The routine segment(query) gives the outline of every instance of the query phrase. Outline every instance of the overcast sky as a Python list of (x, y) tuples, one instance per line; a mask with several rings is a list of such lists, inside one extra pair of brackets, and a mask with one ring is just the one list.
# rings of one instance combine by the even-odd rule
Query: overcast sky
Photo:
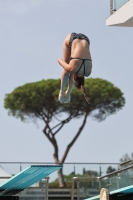
[[(90, 77), (97, 77), (105, 79), (111, 82), (116, 86), (121, 89), (124, 94), (126, 101), (125, 107), (115, 115), (110, 116), (104, 121), (100, 123), (89, 118), (85, 128), (68, 155), (66, 162), (119, 162), (119, 159), (126, 153), (131, 154), (133, 150), (133, 91), (132, 87), (133, 83), (133, 28), (108, 27), (105, 25), (106, 19), (110, 15), (109, 4), (109, 0), (96, 1), (92, 0), (4, 0), (0, 0), (0, 92), (0, 161), (28, 161), (53, 162), (53, 148), (43, 134), (42, 131), (44, 124), (38, 122), (38, 126), (32, 123), (24, 123), (13, 117), (9, 116), (3, 105), (5, 94), (12, 92), (17, 87), (29, 82), (33, 82), (51, 78), (56, 79), (60, 78), (62, 70), (61, 66), (57, 62), (57, 58), (62, 56), (62, 43), (67, 34), (73, 32), (80, 32), (85, 34), (89, 37), (91, 45), (90, 48), (93, 61), (93, 71)], [(70, 142), (82, 121), (79, 119), (74, 121), (61, 130), (57, 137), (59, 146), (60, 156), (62, 156), (67, 144)]]

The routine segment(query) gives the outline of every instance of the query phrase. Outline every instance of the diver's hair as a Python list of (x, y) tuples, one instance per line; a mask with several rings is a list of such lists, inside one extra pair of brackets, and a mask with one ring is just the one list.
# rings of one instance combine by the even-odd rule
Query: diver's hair
[(92, 104), (90, 102), (90, 99), (87, 94), (85, 89), (84, 85), (81, 85), (81, 91), (83, 92), (85, 100), (86, 100), (88, 104)]
[(84, 85), (84, 76), (79, 74), (74, 74), (74, 85), (77, 89), (82, 91), (84, 95), (84, 97), (88, 104), (90, 104), (90, 100), (86, 92)]

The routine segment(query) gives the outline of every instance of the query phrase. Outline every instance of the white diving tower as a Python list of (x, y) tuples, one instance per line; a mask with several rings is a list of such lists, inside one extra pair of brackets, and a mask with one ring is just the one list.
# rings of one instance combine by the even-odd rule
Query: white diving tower
[(106, 25), (109, 26), (114, 26), (129, 27), (133, 27), (133, 0), (110, 0), (110, 15), (106, 20)]

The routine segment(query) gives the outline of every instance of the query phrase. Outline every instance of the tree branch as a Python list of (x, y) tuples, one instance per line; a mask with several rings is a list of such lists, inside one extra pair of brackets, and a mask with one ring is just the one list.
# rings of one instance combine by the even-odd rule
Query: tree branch
[[(65, 124), (69, 122), (74, 116), (70, 115), (67, 119), (64, 120), (60, 123), (60, 127), (54, 132), (54, 136), (57, 134), (64, 125)], [(56, 125), (54, 128), (57, 127)], [(52, 127), (52, 129), (53, 129), (53, 128)]]
[(69, 144), (66, 149), (64, 155), (61, 160), (61, 163), (64, 163), (70, 149), (73, 145), (79, 136), (83, 129), (86, 123), (88, 115), (89, 112), (87, 112), (85, 116), (82, 124), (77, 133), (73, 139)]
[(60, 127), (54, 132), (54, 136), (59, 132), (64, 125), (66, 123), (62, 123)]
[[(54, 148), (54, 152), (53, 156), (56, 164), (60, 163), (59, 162), (58, 153), (58, 147), (57, 142), (54, 136), (54, 134), (53, 134), (51, 129), (48, 123), (48, 121), (44, 123), (46, 123), (45, 129), (44, 127), (43, 132), (47, 138), (52, 144)], [(50, 136), (51, 133), (51, 138)]]
[[(45, 135), (52, 144), (54, 148), (54, 152), (53, 156), (56, 164), (63, 163), (64, 163), (64, 162), (69, 151), (72, 146), (80, 134), (82, 130), (83, 129), (86, 122), (86, 119), (88, 115), (88, 111), (86, 114), (83, 121), (82, 125), (79, 130), (75, 137), (74, 137), (72, 141), (67, 147), (64, 155), (60, 163), (60, 160), (59, 162), (58, 153), (58, 147), (57, 142), (55, 138), (55, 136), (60, 130), (64, 125), (64, 124), (69, 122), (71, 119), (77, 115), (79, 114), (76, 112), (72, 114), (71, 113), (69, 117), (64, 120), (63, 121), (52, 128), (49, 125), (49, 119), (46, 120), (44, 116), (42, 116), (43, 119), (46, 125), (44, 129), (43, 130), (43, 131)], [(52, 129), (53, 130), (55, 128), (59, 127), (57, 126), (61, 126), (53, 133)], [(47, 116), (49, 116), (48, 114)]]

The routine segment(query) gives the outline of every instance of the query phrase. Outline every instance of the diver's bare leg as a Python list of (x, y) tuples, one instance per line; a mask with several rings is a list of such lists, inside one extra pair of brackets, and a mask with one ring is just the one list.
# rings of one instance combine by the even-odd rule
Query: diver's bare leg
[[(60, 102), (60, 103), (64, 103), (64, 91), (69, 77), (69, 73), (64, 70), (61, 77), (61, 85), (59, 94), (58, 99)], [(69, 47), (69, 44), (70, 36), (72, 34), (68, 34), (65, 39), (63, 43), (63, 57), (65, 62), (69, 64), (70, 59), (71, 51)]]
[(73, 74), (71, 74), (69, 78), (68, 87), (65, 93), (65, 99), (64, 103), (69, 103), (71, 99), (71, 97), (70, 96), (74, 85), (73, 80)]
[(60, 102), (60, 103), (64, 103), (64, 91), (69, 77), (69, 73), (64, 70), (61, 77), (61, 85), (59, 94), (58, 99)]

